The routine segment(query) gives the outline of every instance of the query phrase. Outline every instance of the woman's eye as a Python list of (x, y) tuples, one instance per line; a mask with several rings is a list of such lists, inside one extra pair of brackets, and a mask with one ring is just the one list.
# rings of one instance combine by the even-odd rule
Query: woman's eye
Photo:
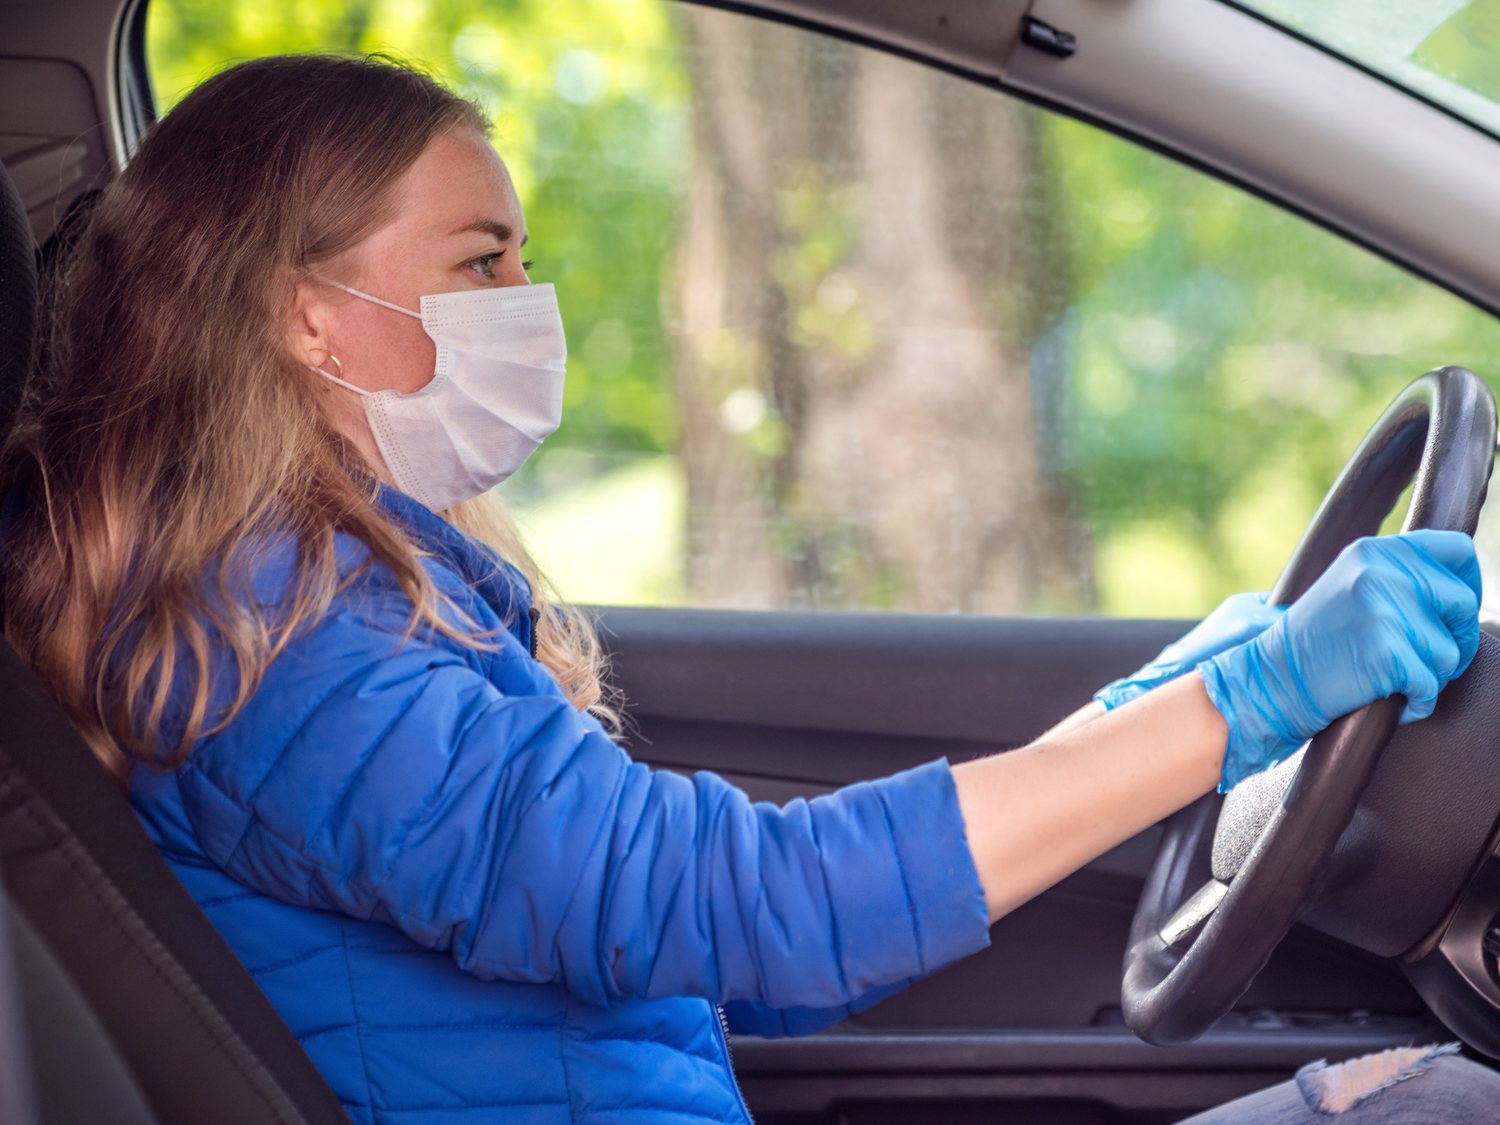
[(466, 262), (467, 266), (473, 268), (482, 276), (489, 280), (494, 280), (493, 263), (503, 256), (505, 252), (504, 250), (485, 254)]
[(521, 264), (524, 271), (529, 272), (535, 264), (534, 259), (529, 260), (523, 260)]

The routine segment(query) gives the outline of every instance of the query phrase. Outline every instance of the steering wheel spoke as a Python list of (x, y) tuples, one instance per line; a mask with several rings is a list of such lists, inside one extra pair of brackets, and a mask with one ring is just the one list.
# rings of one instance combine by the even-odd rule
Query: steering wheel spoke
[(1157, 933), (1164, 946), (1173, 951), (1185, 952), (1202, 929), (1229, 891), (1231, 885), (1216, 878), (1212, 878), (1202, 885), (1167, 921)]

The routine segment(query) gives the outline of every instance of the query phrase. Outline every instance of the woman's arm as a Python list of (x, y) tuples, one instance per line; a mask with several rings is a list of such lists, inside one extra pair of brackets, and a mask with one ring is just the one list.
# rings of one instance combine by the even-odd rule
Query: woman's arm
[[(1108, 723), (1082, 728), (1109, 714), (1098, 700), (1087, 703), (1025, 748), (957, 765), (952, 772), (969, 844), (981, 880), (991, 922), (1109, 849), (1212, 788), (1218, 779), (1225, 739), (1224, 723), (1210, 703), (1195, 673), (1155, 691), (1152, 705), (1115, 710)], [(784, 1011), (740, 1001), (725, 1007), (734, 1031), (765, 1036), (801, 1035), (819, 1030), (910, 983), (905, 980), (863, 996), (855, 1004), (838, 1009)], [(1148, 785), (1154, 800), (1142, 801), (1138, 788)], [(1189, 733), (1196, 723), (1201, 735)]]
[[(580, 714), (517, 644), (487, 659), (427, 632), (402, 640), (410, 605), (398, 591), (384, 591), (331, 614), (287, 646), (235, 722), (198, 745), (178, 779), (186, 811), (209, 858), (235, 878), (283, 901), (392, 923), (420, 945), (449, 951), (460, 967), (481, 977), (557, 983), (590, 1003), (682, 995), (761, 1002), (775, 1008), (837, 1008), (941, 967), (988, 944), (988, 915), (948, 765), (940, 761), (782, 806), (758, 802), (711, 772), (686, 777), (633, 762), (589, 717)], [(791, 1030), (803, 1030), (814, 1013), (793, 1013)]]
[(1213, 789), (1220, 778), (1227, 735), (1226, 723), (1211, 703), (1198, 674), (1191, 673), (1107, 714), (1095, 701), (1023, 749), (960, 764), (952, 770), (968, 838), (992, 922), (1096, 857)]
[(1377, 697), (1405, 694), (1413, 719), (1429, 713), (1441, 684), (1464, 670), (1477, 645), (1478, 570), (1471, 543), (1455, 533), (1419, 532), (1347, 551), (1273, 629), (1116, 711), (1017, 751), (950, 769), (941, 761), (781, 807), (757, 802), (709, 771), (687, 778), (632, 762), (516, 644), (486, 659), (440, 636), (405, 634), (410, 605), (397, 590), (368, 591), (289, 644), (234, 722), (198, 746), (176, 780), (206, 856), (237, 879), (286, 901), (389, 923), (479, 976), (561, 984), (593, 1004), (635, 997), (692, 995), (789, 1007), (837, 1008), (912, 977), (923, 976), (988, 944), (988, 921), (1239, 771), (1264, 768), (1336, 719)]
[(1036, 741), (1041, 742), (1075, 730), (1107, 713), (1104, 704), (1096, 699), (1091, 701), (1074, 711), (1043, 734)]

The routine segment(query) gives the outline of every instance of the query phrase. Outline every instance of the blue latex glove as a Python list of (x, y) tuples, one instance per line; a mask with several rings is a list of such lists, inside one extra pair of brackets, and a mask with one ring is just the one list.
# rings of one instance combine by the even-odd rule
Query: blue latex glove
[(1153, 660), (1131, 675), (1104, 686), (1092, 695), (1109, 711), (1193, 669), (1201, 662), (1223, 651), (1252, 639), (1280, 617), (1286, 607), (1265, 605), (1266, 593), (1240, 593), (1231, 596), (1184, 636), (1166, 647)]
[(1249, 642), (1216, 655), (1197, 666), (1211, 699), (1230, 729), (1219, 792), (1225, 792), (1243, 778), (1274, 765), (1339, 718), (1373, 701), (1399, 693), (1408, 699), (1399, 721), (1404, 723), (1430, 716), (1441, 687), (1464, 672), (1478, 648), (1481, 577), (1472, 539), (1459, 532), (1423, 530), (1396, 535), (1362, 538), (1348, 545), (1322, 576), (1270, 628)]

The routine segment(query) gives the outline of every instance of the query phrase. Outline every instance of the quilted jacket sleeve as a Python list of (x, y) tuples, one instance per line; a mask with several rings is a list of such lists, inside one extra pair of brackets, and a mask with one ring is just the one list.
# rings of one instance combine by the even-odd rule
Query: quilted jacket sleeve
[(187, 812), (209, 858), (242, 882), (289, 902), (390, 922), (425, 946), (449, 951), (462, 968), (483, 977), (562, 984), (589, 1002), (684, 994), (784, 1008), (834, 1008), (932, 971), (989, 943), (986, 911), (947, 764), (941, 761), (782, 808), (755, 802), (711, 772), (686, 778), (634, 763), (589, 716), (579, 714), (518, 645), (486, 660), (441, 639), (401, 642), (405, 603), (377, 611), (336, 610), (274, 662), (249, 706), (225, 730), (199, 744), (178, 776)]

